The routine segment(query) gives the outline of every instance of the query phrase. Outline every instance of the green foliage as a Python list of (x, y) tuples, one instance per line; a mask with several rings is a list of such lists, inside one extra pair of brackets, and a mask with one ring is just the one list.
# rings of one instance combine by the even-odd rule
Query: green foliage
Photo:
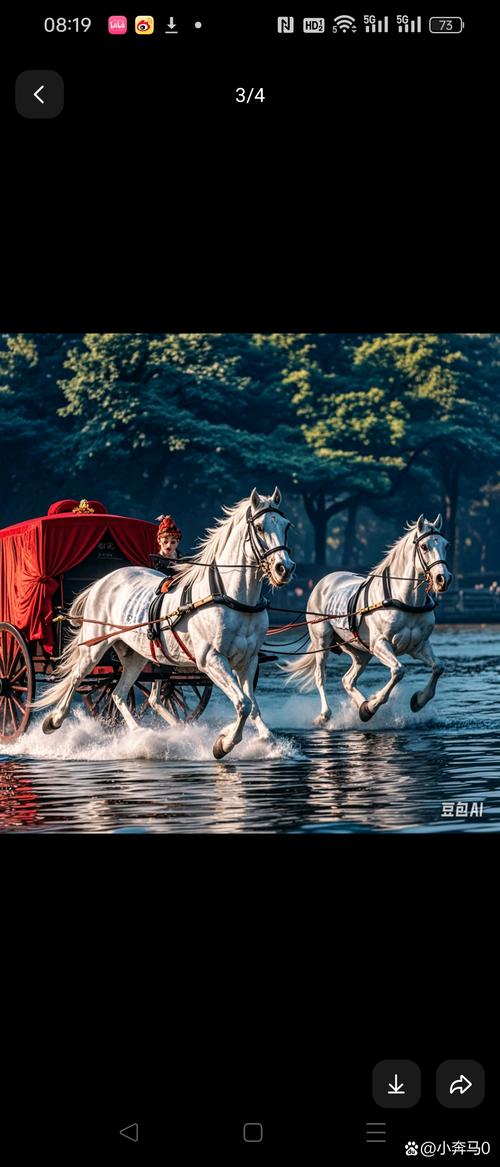
[[(316, 534), (316, 555), (325, 552), (328, 520), (339, 514), (329, 545), (341, 545), (343, 515), (349, 512), (351, 527), (360, 507), (385, 520), (413, 517), (427, 504), (456, 513), (465, 480), (481, 504), (490, 496), (479, 491), (496, 478), (500, 452), (499, 392), (500, 338), (489, 334), (345, 334), (337, 333), (173, 334), (90, 334), (83, 335), (23, 334), (3, 337), (0, 343), (0, 449), (4, 470), (4, 521), (42, 510), (57, 495), (101, 497), (111, 509), (147, 517), (171, 508), (197, 535), (222, 502), (233, 501), (253, 488), (272, 490), (276, 482), (297, 502), (300, 531), (306, 532), (300, 498)], [(461, 523), (470, 521), (461, 508)]]
[(3, 475), (3, 517), (5, 523), (28, 517), (40, 508), (40, 499), (50, 501), (57, 484), (64, 481), (66, 469), (61, 462), (61, 442), (64, 429), (57, 416), (57, 410), (64, 402), (60, 380), (64, 375), (64, 363), (67, 351), (81, 342), (78, 335), (48, 334), (19, 334), (3, 336), (0, 341), (0, 453)]

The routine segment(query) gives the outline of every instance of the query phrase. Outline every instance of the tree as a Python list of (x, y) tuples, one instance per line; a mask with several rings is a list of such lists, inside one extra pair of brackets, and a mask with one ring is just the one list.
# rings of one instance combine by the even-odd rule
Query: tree
[(65, 469), (61, 455), (65, 427), (57, 412), (64, 400), (60, 382), (64, 375), (64, 363), (68, 349), (76, 347), (82, 342), (78, 334), (13, 334), (2, 337), (0, 344), (0, 452), (3, 474), (3, 500), (9, 522), (31, 516), (35, 510), (46, 510), (57, 489), (66, 486)]
[(500, 458), (500, 415), (498, 401), (500, 344), (498, 336), (471, 334), (396, 334), (365, 342), (356, 353), (356, 365), (366, 376), (382, 378), (403, 403), (408, 418), (405, 428), (403, 457), (413, 464), (418, 461), (439, 476), (447, 537), (450, 544), (449, 561), (453, 562), (457, 541), (457, 512), (463, 480), (480, 472), (486, 478), (497, 465)]
[(394, 483), (406, 469), (403, 442), (408, 417), (403, 402), (393, 395), (382, 378), (371, 384), (356, 365), (356, 354), (363, 340), (355, 334), (286, 334), (269, 337), (268, 343), (282, 353), (281, 392), (287, 396), (296, 427), (295, 440), (302, 457), (300, 479), (305, 509), (314, 528), (316, 563), (325, 563), (327, 525), (332, 516), (346, 511), (345, 548), (347, 555), (351, 552), (358, 506), (370, 504), (370, 500), (389, 495), (394, 489)]
[(272, 363), (268, 354), (250, 335), (178, 334), (87, 334), (83, 349), (70, 353), (66, 364), (72, 376), (62, 385), (66, 401), (61, 415), (73, 422), (71, 441), (72, 453), (77, 465), (91, 477), (93, 467), (97, 467), (101, 484), (112, 501), (123, 493), (123, 478), (134, 499), (135, 512), (150, 514), (167, 506), (189, 507), (199, 531), (199, 511), (236, 498), (250, 489), (248, 475), (274, 474), (273, 462), (279, 461), (284, 437), (279, 431), (280, 411), (274, 407)]

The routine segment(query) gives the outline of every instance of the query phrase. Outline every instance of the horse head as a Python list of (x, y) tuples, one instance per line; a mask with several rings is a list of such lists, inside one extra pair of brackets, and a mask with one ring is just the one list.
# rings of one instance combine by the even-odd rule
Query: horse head
[(262, 495), (254, 488), (250, 496), (247, 514), (248, 535), (254, 555), (273, 586), (280, 587), (289, 582), (295, 570), (295, 563), (290, 557), (287, 545), (287, 531), (291, 523), (279, 509), (282, 495), (277, 486), (271, 496)]
[(442, 517), (440, 513), (433, 522), (427, 520), (422, 513), (416, 523), (414, 538), (415, 550), (422, 568), (429, 579), (433, 591), (440, 593), (446, 591), (453, 578), (446, 561), (446, 554), (449, 543), (440, 533), (442, 525)]

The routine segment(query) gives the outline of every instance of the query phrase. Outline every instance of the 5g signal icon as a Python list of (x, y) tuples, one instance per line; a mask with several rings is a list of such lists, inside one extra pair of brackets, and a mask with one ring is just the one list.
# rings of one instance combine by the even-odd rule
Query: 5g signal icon
[(356, 32), (355, 19), (349, 15), (340, 15), (335, 18), (332, 31), (335, 33), (340, 30), (345, 33), (349, 31)]

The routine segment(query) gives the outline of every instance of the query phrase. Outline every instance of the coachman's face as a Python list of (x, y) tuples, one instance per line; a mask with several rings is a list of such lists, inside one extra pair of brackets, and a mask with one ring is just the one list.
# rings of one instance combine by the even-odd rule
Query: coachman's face
[(166, 533), (161, 535), (159, 542), (159, 547), (162, 554), (172, 557), (176, 555), (179, 540), (172, 534)]

